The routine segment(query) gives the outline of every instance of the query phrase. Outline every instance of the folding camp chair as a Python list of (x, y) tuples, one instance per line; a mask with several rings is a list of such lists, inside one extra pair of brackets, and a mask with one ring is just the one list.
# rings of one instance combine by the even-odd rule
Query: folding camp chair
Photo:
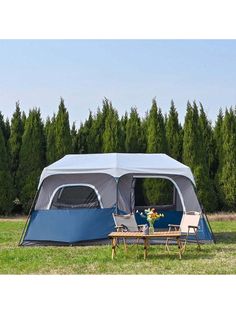
[[(112, 213), (115, 224), (115, 227), (118, 232), (124, 232), (128, 231), (133, 232), (142, 232), (145, 225), (138, 225), (136, 221), (135, 216), (134, 214), (129, 214), (123, 215), (113, 214)], [(125, 238), (123, 238), (124, 246), (126, 251), (127, 251), (127, 247)]]
[[(180, 225), (177, 225), (169, 224), (169, 231), (180, 231), (181, 233), (181, 240), (180, 242), (182, 246), (181, 251), (182, 249), (182, 253), (185, 251), (187, 242), (190, 235), (194, 236), (197, 242), (198, 249), (200, 249), (200, 243), (198, 237), (198, 231), (199, 227), (198, 227), (201, 215), (199, 212), (191, 211), (183, 214)], [(170, 251), (168, 246), (170, 238), (167, 237), (166, 242), (166, 250)]]

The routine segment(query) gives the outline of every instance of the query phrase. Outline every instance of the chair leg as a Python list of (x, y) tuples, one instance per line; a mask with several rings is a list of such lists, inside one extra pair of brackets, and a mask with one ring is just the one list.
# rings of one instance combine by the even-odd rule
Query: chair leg
[(127, 252), (127, 245), (126, 240), (127, 239), (123, 238), (124, 247), (126, 254)]
[(168, 244), (169, 242), (169, 238), (166, 239), (165, 247), (165, 251), (168, 251), (168, 254), (170, 252)]
[(176, 239), (179, 251), (179, 258), (181, 261), (183, 251), (182, 250), (182, 244), (179, 238), (177, 237)]
[(144, 243), (144, 260), (146, 260), (147, 256), (148, 246), (149, 248), (149, 243), (147, 242), (149, 242), (147, 238), (145, 236)]
[(115, 254), (116, 256), (116, 251), (117, 239), (116, 238), (112, 238), (112, 259), (113, 261)]
[[(185, 252), (186, 248), (187, 241), (188, 237), (188, 233), (185, 237), (184, 241), (182, 241), (181, 244), (182, 244), (182, 248), (181, 249), (183, 254)], [(183, 242), (183, 245), (182, 243)]]
[(200, 251), (201, 249), (200, 243), (198, 237), (196, 230), (195, 232), (195, 237), (197, 241), (197, 247)]

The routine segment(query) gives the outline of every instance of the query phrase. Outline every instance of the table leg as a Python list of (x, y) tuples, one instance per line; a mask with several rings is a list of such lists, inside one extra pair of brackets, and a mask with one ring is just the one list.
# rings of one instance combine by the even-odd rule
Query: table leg
[(181, 255), (182, 251), (182, 245), (180, 240), (178, 236), (176, 239), (178, 245), (179, 253), (179, 259), (183, 258), (182, 257), (182, 253)]
[(147, 256), (148, 243), (148, 239), (146, 238), (144, 238), (144, 260), (146, 260)]
[(169, 238), (166, 239), (165, 247), (165, 251), (168, 251), (168, 255), (170, 252), (169, 247), (168, 243), (169, 245)]
[(114, 236), (114, 238), (112, 238), (112, 260), (113, 260), (116, 253), (116, 250), (117, 240)]

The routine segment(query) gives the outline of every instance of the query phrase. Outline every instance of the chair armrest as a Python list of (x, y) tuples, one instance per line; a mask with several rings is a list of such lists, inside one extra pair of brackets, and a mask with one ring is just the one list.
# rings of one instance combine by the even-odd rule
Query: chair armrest
[(145, 224), (140, 224), (142, 225), (137, 225), (139, 230), (143, 231), (141, 230), (144, 228)]
[(121, 226), (115, 226), (115, 229), (118, 229), (115, 231), (120, 232), (125, 230), (124, 226), (120, 225)]
[(199, 229), (199, 227), (197, 226), (188, 225), (188, 228)]
[(173, 229), (176, 231), (180, 229), (180, 225), (170, 224), (168, 224), (169, 230), (170, 231)]

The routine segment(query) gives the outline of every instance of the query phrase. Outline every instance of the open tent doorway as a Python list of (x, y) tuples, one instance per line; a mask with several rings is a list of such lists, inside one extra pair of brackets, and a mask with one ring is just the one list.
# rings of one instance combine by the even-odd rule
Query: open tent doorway
[(138, 209), (150, 207), (160, 208), (173, 209), (173, 205), (175, 204), (176, 190), (173, 184), (170, 180), (156, 177), (154, 178), (143, 178), (139, 177), (134, 179), (135, 183), (134, 191), (135, 197), (135, 208)]
[(183, 213), (183, 206), (180, 193), (170, 178), (165, 178), (156, 176), (144, 177), (139, 176), (134, 178), (133, 186), (134, 188), (134, 211), (136, 214), (136, 218), (140, 224), (147, 223), (141, 215), (145, 209), (150, 208), (154, 208), (160, 213), (164, 215), (164, 217), (156, 221), (154, 226), (159, 229), (168, 229), (168, 224), (179, 224), (181, 220)]

